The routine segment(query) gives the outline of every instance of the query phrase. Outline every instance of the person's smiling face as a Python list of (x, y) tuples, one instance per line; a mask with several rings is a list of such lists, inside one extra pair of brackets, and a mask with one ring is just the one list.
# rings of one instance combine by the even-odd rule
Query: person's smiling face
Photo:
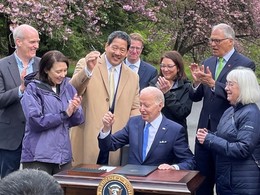
[(238, 98), (240, 94), (240, 91), (238, 83), (234, 81), (228, 81), (227, 80), (225, 89), (227, 93), (227, 99), (230, 103), (231, 105), (235, 105), (237, 102)]

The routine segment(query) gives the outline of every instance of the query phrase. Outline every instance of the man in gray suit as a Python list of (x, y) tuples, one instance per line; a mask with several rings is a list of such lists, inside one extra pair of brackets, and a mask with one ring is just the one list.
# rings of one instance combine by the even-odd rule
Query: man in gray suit
[(0, 62), (0, 172), (1, 178), (18, 169), (19, 169), (21, 156), (22, 142), (25, 126), (25, 118), (20, 103), (20, 99), (22, 96), (25, 89), (23, 79), (25, 75), (38, 70), (38, 65), (40, 58), (36, 57), (36, 50), (38, 49), (40, 41), (38, 31), (30, 25), (24, 24), (15, 28), (13, 32), (13, 36), (16, 48), (15, 52), (11, 55), (1, 59)]

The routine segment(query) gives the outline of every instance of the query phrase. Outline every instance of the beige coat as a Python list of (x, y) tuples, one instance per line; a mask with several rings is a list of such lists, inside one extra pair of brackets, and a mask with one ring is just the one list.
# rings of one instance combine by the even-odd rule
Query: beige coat
[[(109, 110), (109, 97), (108, 74), (107, 66), (105, 61), (104, 54), (103, 54), (97, 63), (93, 71), (91, 79), (86, 76), (85, 69), (86, 63), (84, 58), (77, 63), (74, 74), (71, 80), (71, 82), (77, 90), (79, 94), (83, 96), (82, 104), (85, 114), (85, 122), (83, 125), (71, 128), (71, 137), (74, 165), (83, 163), (92, 164), (96, 164), (99, 151), (97, 137), (103, 125), (102, 122), (103, 115)], [(116, 97), (114, 113), (115, 115), (115, 122), (112, 128), (112, 134), (125, 126), (130, 116), (132, 116), (140, 114), (139, 109), (139, 79), (137, 74), (136, 74), (124, 64), (122, 64), (121, 74)], [(109, 165), (119, 165), (120, 161), (120, 152), (119, 150), (115, 152), (110, 152)]]

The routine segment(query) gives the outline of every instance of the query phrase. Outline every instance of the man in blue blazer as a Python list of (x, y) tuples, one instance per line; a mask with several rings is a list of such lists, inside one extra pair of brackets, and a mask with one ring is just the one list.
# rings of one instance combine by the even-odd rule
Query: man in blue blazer
[[(164, 105), (164, 97), (162, 92), (155, 87), (145, 87), (140, 93), (140, 109), (141, 115), (132, 117), (129, 120), (126, 126), (121, 130), (111, 135), (111, 128), (115, 120), (120, 120), (120, 116), (116, 116), (109, 111), (103, 118), (103, 122), (104, 126), (100, 133), (98, 138), (100, 150), (103, 151), (114, 151), (122, 147), (127, 144), (129, 144), (129, 153), (128, 164), (151, 165), (159, 166), (158, 169), (185, 169), (190, 170), (195, 169), (195, 164), (194, 157), (185, 138), (184, 129), (181, 125), (168, 119), (161, 114), (161, 110)], [(146, 147), (144, 145), (144, 127), (148, 124), (150, 124), (148, 138)], [(144, 146), (146, 151), (147, 152), (143, 153)]]
[(138, 33), (130, 33), (131, 43), (126, 60), (125, 60), (127, 65), (135, 72), (138, 73), (139, 77), (139, 84), (140, 90), (141, 90), (146, 87), (149, 86), (149, 82), (158, 75), (158, 72), (156, 68), (150, 64), (140, 59), (140, 56), (142, 52), (144, 45), (144, 40), (142, 36)]
[[(203, 104), (198, 124), (198, 128), (206, 128), (214, 133), (221, 117), (224, 112), (230, 105), (227, 99), (227, 95), (225, 90), (227, 74), (233, 69), (239, 66), (244, 66), (255, 70), (255, 66), (254, 62), (236, 51), (234, 48), (235, 34), (234, 30), (228, 25), (222, 23), (213, 27), (209, 41), (213, 54), (214, 55), (203, 62), (201, 67), (196, 64), (191, 64), (190, 68), (193, 78), (193, 84), (189, 91), (190, 99), (195, 102), (201, 101), (203, 98)], [(195, 194), (202, 195), (214, 195), (213, 191), (215, 182), (215, 154), (211, 151), (203, 147), (196, 138), (195, 147), (195, 157), (198, 169), (206, 178)]]
[(20, 163), (22, 144), (22, 140), (24, 135), (25, 125), (25, 118), (21, 107), (20, 100), (23, 94), (25, 87), (22, 81), (25, 75), (38, 70), (38, 64), (40, 59), (36, 57), (36, 51), (39, 46), (39, 35), (37, 30), (31, 26), (24, 24), (15, 28), (13, 34), (16, 49), (13, 54), (0, 60), (0, 172), (1, 178), (20, 168)]

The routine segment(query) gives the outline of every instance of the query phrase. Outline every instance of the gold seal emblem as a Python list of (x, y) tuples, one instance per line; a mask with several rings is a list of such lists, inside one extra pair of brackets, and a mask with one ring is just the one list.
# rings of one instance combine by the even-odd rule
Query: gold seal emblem
[(134, 191), (132, 185), (129, 180), (125, 177), (121, 175), (117, 174), (110, 174), (112, 175), (108, 175), (102, 179), (98, 186), (97, 191), (97, 195), (133, 195), (134, 193)]

